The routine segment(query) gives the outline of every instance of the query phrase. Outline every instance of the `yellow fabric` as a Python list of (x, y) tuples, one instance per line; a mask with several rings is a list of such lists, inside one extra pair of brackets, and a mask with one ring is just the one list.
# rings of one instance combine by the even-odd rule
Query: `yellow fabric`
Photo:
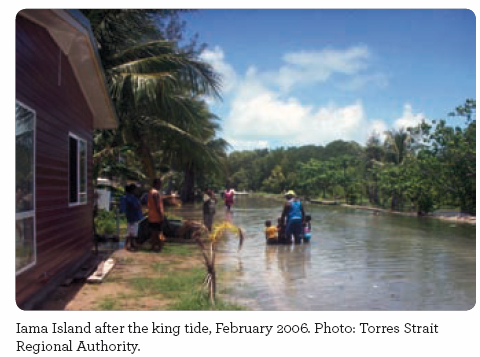
[(272, 226), (267, 228), (266, 229), (266, 233), (267, 239), (272, 239), (277, 238), (276, 234), (278, 230), (276, 227)]

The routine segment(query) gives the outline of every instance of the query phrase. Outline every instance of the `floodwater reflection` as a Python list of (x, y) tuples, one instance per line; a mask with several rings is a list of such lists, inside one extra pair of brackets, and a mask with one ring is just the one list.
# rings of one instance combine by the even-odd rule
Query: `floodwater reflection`
[[(282, 203), (278, 201), (245, 197), (239, 197), (229, 214), (222, 206), (217, 207), (216, 221), (228, 220), (245, 231), (245, 242), (241, 251), (237, 252), (238, 240), (233, 238), (224, 242), (219, 253), (218, 265), (222, 269), (232, 273), (224, 284), (228, 284), (237, 302), (245, 304), (251, 309), (264, 310), (468, 310), (475, 305), (476, 232), (474, 226), (447, 223), (440, 221), (388, 215), (375, 215), (367, 211), (325, 206), (306, 205), (306, 212), (312, 216), (312, 238), (310, 243), (297, 245), (265, 245), (264, 223), (267, 218), (275, 222), (281, 211)], [(201, 219), (201, 208), (197, 206), (185, 206), (177, 209), (177, 214), (193, 219)]]

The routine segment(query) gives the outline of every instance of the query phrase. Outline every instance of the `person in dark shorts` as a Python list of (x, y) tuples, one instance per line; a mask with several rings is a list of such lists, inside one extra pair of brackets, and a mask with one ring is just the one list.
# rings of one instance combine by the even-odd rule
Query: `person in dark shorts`
[(163, 248), (165, 238), (163, 234), (163, 228), (165, 220), (164, 210), (163, 203), (161, 195), (160, 190), (162, 183), (161, 179), (157, 178), (152, 181), (152, 187), (148, 193), (147, 206), (148, 204), (148, 218), (149, 226), (151, 233), (151, 250), (157, 251), (161, 251)]
[(281, 218), (283, 222), (286, 217), (286, 239), (288, 243), (291, 239), (292, 235), (294, 236), (294, 240), (296, 244), (300, 243), (303, 235), (303, 224), (305, 215), (301, 201), (295, 197), (294, 191), (290, 190), (285, 195), (287, 201), (285, 202), (284, 207)]

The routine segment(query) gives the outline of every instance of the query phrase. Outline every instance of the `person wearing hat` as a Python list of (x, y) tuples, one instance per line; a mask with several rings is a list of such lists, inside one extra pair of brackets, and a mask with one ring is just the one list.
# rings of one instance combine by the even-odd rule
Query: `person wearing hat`
[(291, 241), (291, 237), (293, 234), (295, 243), (300, 243), (301, 241), (302, 231), (305, 214), (301, 201), (295, 197), (295, 193), (293, 190), (289, 190), (285, 195), (287, 201), (285, 202), (281, 218), (282, 223), (286, 221), (285, 235), (287, 243)]

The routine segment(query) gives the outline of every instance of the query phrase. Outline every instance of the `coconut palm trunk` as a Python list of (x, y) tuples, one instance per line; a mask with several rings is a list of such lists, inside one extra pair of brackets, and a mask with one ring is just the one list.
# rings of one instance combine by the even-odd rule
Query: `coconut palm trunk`
[(186, 203), (189, 202), (194, 202), (195, 198), (194, 188), (195, 180), (195, 168), (193, 163), (190, 163), (185, 170), (184, 177), (184, 183), (181, 196), (182, 201)]

